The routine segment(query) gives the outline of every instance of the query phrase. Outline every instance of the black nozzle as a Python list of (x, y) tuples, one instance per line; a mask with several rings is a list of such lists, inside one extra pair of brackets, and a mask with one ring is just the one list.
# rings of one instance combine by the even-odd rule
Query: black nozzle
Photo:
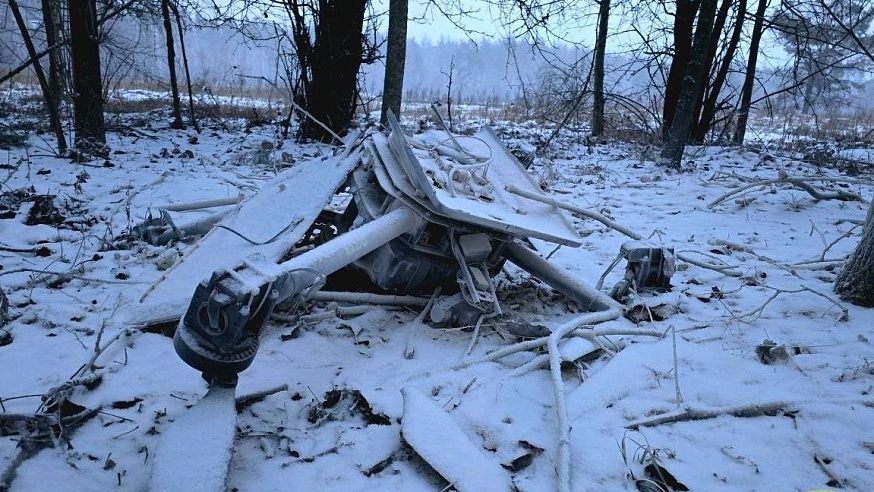
[(255, 291), (246, 291), (234, 278), (223, 271), (213, 273), (209, 283), (198, 285), (190, 304), (174, 335), (174, 348), (181, 359), (192, 367), (204, 373), (208, 379), (230, 380), (251, 365), (259, 346), (259, 336), (277, 301), (277, 297), (270, 281)]

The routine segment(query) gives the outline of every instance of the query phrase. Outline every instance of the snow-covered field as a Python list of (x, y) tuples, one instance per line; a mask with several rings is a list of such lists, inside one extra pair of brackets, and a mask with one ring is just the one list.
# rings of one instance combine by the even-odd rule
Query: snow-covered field
[[(562, 380), (569, 420), (571, 491), (658, 490), (659, 469), (672, 490), (745, 491), (874, 490), (874, 311), (838, 302), (830, 289), (835, 269), (856, 244), (867, 205), (861, 201), (816, 200), (785, 183), (754, 187), (709, 208), (708, 204), (735, 188), (778, 177), (841, 176), (811, 164), (732, 148), (688, 149), (693, 171), (674, 175), (655, 165), (641, 149), (614, 143), (586, 147), (563, 141), (551, 160), (536, 161), (532, 173), (550, 184), (550, 197), (604, 214), (656, 243), (702, 261), (732, 264), (740, 277), (681, 262), (668, 293), (645, 293), (634, 300), (637, 323), (626, 317), (597, 325), (597, 330), (654, 330), (665, 336), (600, 336), (583, 359), (565, 362)], [(192, 243), (160, 247), (122, 237), (163, 205), (252, 195), (282, 166), (331, 152), (329, 147), (286, 142), (257, 156), (262, 140), (274, 141), (274, 129), (177, 131), (156, 125), (110, 135), (111, 160), (76, 164), (47, 155), (48, 144), (33, 135), (29, 147), (4, 151), (0, 160), (0, 288), (8, 297), (10, 319), (0, 333), (0, 482), (13, 477), (10, 491), (146, 491), (161, 436), (207, 391), (199, 375), (177, 358), (169, 336), (130, 328), (136, 301)], [(559, 433), (554, 383), (548, 367), (517, 369), (543, 353), (540, 349), (524, 350), (494, 362), (481, 361), (488, 352), (519, 342), (499, 323), (486, 323), (468, 356), (472, 330), (434, 328), (413, 322), (418, 312), (375, 307), (362, 315), (338, 318), (331, 305), (319, 304), (270, 322), (254, 365), (241, 375), (237, 396), (285, 385), (289, 387), (239, 410), (228, 490), (445, 490), (451, 486), (405, 443), (401, 434), (405, 388), (410, 406), (430, 403), (447, 414), (431, 424), (416, 412), (415, 440), (439, 454), (429, 459), (449, 463), (459, 485), (496, 470), (519, 491), (553, 491), (558, 487)], [(553, 329), (580, 314), (571, 302), (509, 263), (497, 279), (505, 309)], [(585, 244), (553, 252), (550, 261), (593, 286), (628, 238), (596, 221), (571, 217)], [(17, 447), (21, 437), (47, 427), (34, 413), (83, 416), (49, 432), (49, 446)], [(870, 174), (853, 181), (809, 182), (819, 189), (830, 187), (872, 198)], [(27, 218), (51, 194), (60, 214), (46, 224), (26, 225)], [(179, 454), (178, 467), (205, 467), (209, 456)], [(151, 483), (152, 490), (188, 490), (188, 483)], [(462, 452), (455, 425), (473, 445), (476, 458)], [(606, 277), (605, 291), (621, 278), (624, 262)], [(534, 241), (545, 256), (553, 245)], [(58, 408), (47, 393), (68, 403)], [(179, 212), (181, 222), (198, 217)], [(676, 416), (679, 422), (652, 420)]]

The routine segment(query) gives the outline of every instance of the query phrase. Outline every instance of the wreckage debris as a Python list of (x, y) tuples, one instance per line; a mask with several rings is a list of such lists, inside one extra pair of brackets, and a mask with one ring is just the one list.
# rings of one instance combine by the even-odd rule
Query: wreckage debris
[(445, 411), (440, 408), (419, 391), (412, 388), (405, 388), (401, 391), (403, 398), (403, 415), (401, 421), (401, 433), (404, 440), (433, 468), (460, 492), (506, 492), (511, 490), (510, 479), (500, 464), (488, 457), (464, 432)]
[[(392, 115), (389, 134), (374, 132), (348, 137), (344, 150), (335, 156), (302, 163), (280, 173), (273, 182), (218, 223), (185, 257), (141, 297), (141, 302), (160, 304), (156, 310), (172, 313), (187, 285), (195, 294), (173, 340), (178, 353), (189, 365), (209, 373), (236, 373), (248, 367), (258, 348), (258, 336), (277, 303), (307, 301), (339, 271), (345, 280), (353, 269), (366, 277), (377, 292), (428, 295), (439, 287), (447, 294), (436, 299), (428, 314), (433, 323), (472, 326), (503, 314), (493, 278), (508, 260), (533, 274), (587, 310), (600, 311), (611, 307), (590, 287), (544, 260), (526, 244), (530, 238), (576, 247), (583, 242), (566, 217), (555, 206), (503, 191), (508, 187), (542, 193), (528, 173), (488, 128), (469, 138), (435, 130), (407, 138)], [(167, 226), (177, 236), (172, 219), (165, 213), (155, 227)], [(291, 248), (303, 253), (277, 264)], [(206, 278), (199, 286), (193, 282)]]

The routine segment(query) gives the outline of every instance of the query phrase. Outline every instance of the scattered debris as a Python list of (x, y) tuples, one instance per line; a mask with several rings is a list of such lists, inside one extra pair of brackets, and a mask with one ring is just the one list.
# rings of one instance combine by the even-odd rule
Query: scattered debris
[(330, 390), (325, 395), (323, 400), (315, 403), (310, 407), (307, 419), (310, 424), (317, 426), (327, 421), (342, 420), (354, 414), (359, 414), (368, 425), (391, 425), (391, 420), (388, 416), (374, 412), (369, 402), (358, 390), (344, 388)]
[(766, 338), (762, 343), (756, 346), (755, 351), (757, 358), (764, 364), (773, 364), (779, 362), (784, 362), (790, 360), (790, 355), (785, 345), (777, 345), (777, 343)]
[(55, 195), (36, 195), (31, 198), (32, 204), (25, 221), (25, 225), (38, 225), (42, 224), (49, 225), (58, 225), (63, 223), (65, 219), (55, 203)]
[(643, 303), (638, 303), (626, 309), (623, 314), (624, 317), (637, 324), (644, 322), (654, 322), (663, 321), (680, 312), (679, 306), (676, 304), (663, 303), (653, 306), (649, 306)]
[[(679, 481), (666, 469), (661, 465), (655, 462), (651, 462), (645, 466), (644, 471), (645, 479), (638, 480), (636, 483), (638, 490), (649, 492), (666, 492), (684, 492), (689, 491), (689, 488)], [(655, 486), (657, 488), (649, 488)]]
[(401, 390), (404, 402), (401, 429), (402, 437), (415, 451), (459, 492), (483, 492), (487, 491), (504, 492), (511, 490), (509, 477), (497, 462), (485, 455), (481, 447), (476, 446), (450, 416), (419, 391), (408, 387)]

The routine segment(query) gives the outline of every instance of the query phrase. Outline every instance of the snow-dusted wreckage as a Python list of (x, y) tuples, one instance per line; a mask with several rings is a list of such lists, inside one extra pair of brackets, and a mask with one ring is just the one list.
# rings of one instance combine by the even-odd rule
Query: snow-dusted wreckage
[[(258, 349), (260, 335), (274, 307), (283, 301), (302, 302), (338, 276), (341, 289), (357, 275), (380, 289), (408, 294), (429, 294), (440, 287), (444, 295), (435, 300), (429, 314), (434, 323), (474, 324), (481, 318), (502, 315), (493, 278), (508, 260), (565, 294), (587, 311), (599, 311), (614, 307), (610, 299), (552, 265), (530, 248), (530, 238), (575, 247), (582, 241), (562, 212), (553, 206), (521, 195), (542, 193), (529, 174), (488, 128), (470, 137), (434, 130), (410, 137), (405, 136), (393, 115), (389, 117), (388, 132), (372, 132), (348, 138), (344, 150), (336, 155), (294, 165), (265, 186), (259, 193), (222, 220), (144, 299), (170, 298), (194, 283), (194, 292), (183, 318), (174, 335), (174, 346), (180, 357), (210, 380), (233, 385), (238, 374), (250, 365)], [(300, 253), (278, 263), (291, 250)]]

